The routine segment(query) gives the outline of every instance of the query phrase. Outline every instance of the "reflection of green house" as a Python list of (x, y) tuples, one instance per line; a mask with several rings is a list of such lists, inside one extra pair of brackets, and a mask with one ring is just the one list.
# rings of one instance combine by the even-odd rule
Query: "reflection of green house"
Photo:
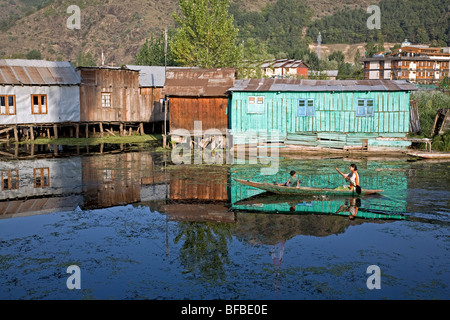
[[(375, 80), (350, 80), (330, 81), (275, 79), (236, 80), (235, 86), (230, 88), (229, 117), (230, 129), (236, 144), (246, 144), (250, 133), (256, 132), (259, 141), (284, 141), (285, 144), (343, 149), (362, 148), (369, 150), (402, 149), (410, 146), (412, 142), (404, 141), (409, 130), (410, 108), (410, 91), (417, 90), (415, 86), (405, 81)], [(271, 131), (276, 131), (280, 137), (272, 137)]]
[[(262, 203), (258, 205), (256, 201), (252, 206), (235, 204), (264, 192), (261, 190), (237, 183), (234, 179), (249, 179), (253, 181), (270, 182), (282, 182), (288, 179), (288, 170), (295, 169), (304, 187), (315, 187), (332, 188), (345, 183), (341, 177), (334, 172), (334, 166), (342, 165), (342, 161), (326, 160), (326, 167), (318, 161), (316, 168), (312, 168), (309, 163), (296, 162), (290, 162), (288, 169), (282, 164), (278, 174), (271, 176), (262, 176), (256, 168), (254, 173), (244, 166), (234, 166), (231, 173), (230, 201), (233, 209), (266, 212), (289, 212), (294, 204), (296, 213), (316, 213), (335, 214), (345, 202), (345, 198), (328, 201), (321, 201), (316, 199), (295, 201), (289, 201), (278, 203)], [(362, 176), (361, 180), (365, 188), (372, 189), (385, 189), (384, 196), (377, 197), (363, 198), (363, 206), (372, 210), (389, 212), (397, 214), (406, 212), (407, 180), (405, 173), (394, 165), (386, 165), (381, 162), (371, 162), (366, 164), (364, 169), (360, 169)]]

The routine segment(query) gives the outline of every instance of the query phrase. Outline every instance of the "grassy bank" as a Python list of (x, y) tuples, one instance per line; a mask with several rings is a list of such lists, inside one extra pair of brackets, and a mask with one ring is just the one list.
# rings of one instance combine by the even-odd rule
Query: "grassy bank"
[(30, 140), (23, 142), (19, 142), (19, 144), (53, 144), (57, 145), (78, 146), (91, 146), (103, 144), (132, 144), (149, 143), (162, 144), (162, 135), (158, 134), (156, 135), (147, 135), (139, 136), (141, 135), (123, 136), (109, 136), (101, 138), (100, 137), (84, 138), (64, 138), (54, 139), (42, 138), (38, 138), (32, 141)]
[(418, 101), (418, 109), (421, 128), (421, 132), (419, 133), (419, 137), (426, 138), (433, 138), (432, 145), (432, 150), (439, 151), (450, 152), (450, 133), (447, 133), (441, 136), (432, 137), (431, 135), (437, 112), (440, 109), (450, 108), (450, 95), (444, 93), (439, 91), (419, 91), (412, 96), (412, 99)]

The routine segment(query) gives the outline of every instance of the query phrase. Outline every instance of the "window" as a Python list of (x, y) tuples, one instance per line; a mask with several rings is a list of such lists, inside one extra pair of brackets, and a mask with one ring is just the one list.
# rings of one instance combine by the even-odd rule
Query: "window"
[(1, 185), (2, 185), (1, 189), (4, 190), (9, 190), (18, 189), (19, 187), (19, 183), (18, 170), (2, 170), (1, 173)]
[(251, 96), (248, 100), (248, 113), (251, 114), (262, 114), (265, 112), (264, 101), (264, 97), (260, 97)]
[(315, 100), (313, 99), (300, 99), (298, 103), (298, 117), (311, 117), (315, 116)]
[(16, 114), (15, 97), (14, 95), (3, 95), (1, 96), (0, 97), (0, 115), (14, 115)]
[(356, 116), (359, 117), (373, 117), (374, 115), (374, 100), (372, 99), (358, 99), (358, 103), (356, 111)]
[(50, 184), (49, 169), (48, 167), (46, 168), (38, 168), (34, 169), (34, 187), (37, 188), (48, 187)]
[(111, 93), (102, 93), (102, 107), (105, 108), (111, 108)]
[(46, 114), (48, 113), (47, 106), (47, 95), (43, 94), (45, 95), (31, 95), (32, 110), (32, 114)]

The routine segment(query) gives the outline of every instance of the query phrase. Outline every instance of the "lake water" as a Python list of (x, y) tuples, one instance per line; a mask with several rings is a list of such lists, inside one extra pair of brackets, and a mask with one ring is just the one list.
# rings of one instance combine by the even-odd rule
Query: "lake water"
[[(168, 154), (133, 148), (129, 150), (85, 153), (81, 150), (69, 154), (60, 149), (56, 157), (0, 157), (2, 188), (0, 202), (0, 299), (144, 299), (177, 300), (189, 299), (262, 300), (341, 299), (448, 299), (450, 295), (450, 162), (409, 162), (408, 158), (342, 157), (284, 157), (279, 159), (278, 171), (273, 176), (261, 176), (261, 166), (257, 164), (199, 165), (174, 165)], [(234, 178), (282, 182), (287, 179), (289, 170), (296, 170), (304, 186), (334, 187), (345, 183), (333, 168), (347, 171), (350, 162), (358, 165), (363, 187), (385, 189), (381, 196), (353, 198), (298, 197), (290, 198), (268, 196), (255, 189), (239, 185)], [(68, 289), (68, 278), (73, 286), (79, 282), (81, 289)], [(67, 273), (69, 266), (79, 266), (79, 272)]]

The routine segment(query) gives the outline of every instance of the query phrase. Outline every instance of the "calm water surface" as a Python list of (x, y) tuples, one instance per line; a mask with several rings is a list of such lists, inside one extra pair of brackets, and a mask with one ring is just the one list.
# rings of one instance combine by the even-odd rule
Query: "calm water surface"
[[(384, 159), (370, 158), (298, 158), (281, 158), (277, 175), (267, 177), (261, 176), (259, 165), (247, 164), (218, 166), (198, 165), (172, 165), (170, 156), (145, 150), (137, 151), (64, 155), (61, 151), (56, 158), (0, 158), (2, 185), (0, 201), (0, 299), (268, 299), (448, 299), (450, 295), (450, 162), (410, 162), (405, 158)], [(336, 166), (345, 172), (352, 161), (358, 165), (363, 187), (385, 189), (383, 196), (352, 198), (283, 198), (263, 195), (260, 191), (237, 184), (233, 178), (283, 182), (291, 169), (297, 170), (304, 186), (333, 187), (344, 183), (334, 170)], [(69, 290), (65, 284), (70, 275), (66, 271), (71, 264), (79, 266), (81, 274), (81, 290)], [(377, 265), (381, 271), (381, 289), (369, 290), (367, 267)], [(349, 212), (356, 212), (356, 219), (349, 219)]]

